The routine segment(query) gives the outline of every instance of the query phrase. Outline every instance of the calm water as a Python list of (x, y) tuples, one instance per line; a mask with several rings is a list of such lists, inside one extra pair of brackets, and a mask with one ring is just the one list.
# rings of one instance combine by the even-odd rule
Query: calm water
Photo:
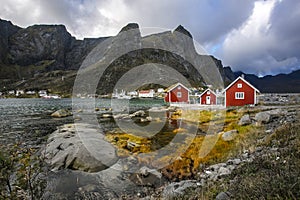
[[(53, 118), (49, 115), (55, 111), (62, 108), (72, 110), (72, 99), (58, 99), (60, 100), (52, 99), (0, 99), (0, 144), (10, 144), (18, 142), (22, 142), (27, 144), (34, 143), (55, 130), (57, 126), (68, 123), (72, 123), (74, 119), (70, 117), (58, 119)], [(101, 108), (109, 108), (113, 106), (115, 110), (119, 109), (124, 111), (124, 107), (131, 112), (141, 109), (147, 109), (154, 106), (160, 106), (164, 104), (163, 100), (140, 99), (126, 100), (113, 100), (113, 104), (110, 99), (96, 99), (95, 106)], [(88, 105), (93, 102), (92, 99), (76, 99), (76, 102), (82, 105)]]

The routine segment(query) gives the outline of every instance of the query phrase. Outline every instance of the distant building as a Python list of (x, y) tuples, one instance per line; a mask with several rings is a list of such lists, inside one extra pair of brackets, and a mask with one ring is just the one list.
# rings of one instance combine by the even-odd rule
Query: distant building
[(205, 105), (216, 105), (217, 103), (217, 96), (212, 90), (208, 89), (204, 91), (200, 96), (200, 104)]
[(7, 94), (11, 95), (15, 95), (15, 91), (13, 90), (11, 90), (7, 92), (9, 93)]
[(157, 91), (157, 93), (163, 93), (164, 91), (164, 89), (162, 88), (158, 88)]
[(153, 98), (155, 93), (153, 89), (149, 89), (151, 90), (142, 90), (138, 92), (138, 97), (141, 98)]
[(47, 96), (47, 91), (45, 90), (40, 90), (38, 93), (38, 94), (40, 97)]
[(16, 96), (19, 96), (24, 94), (24, 90), (16, 90)]
[(254, 105), (257, 104), (257, 93), (259, 93), (259, 90), (257, 89), (243, 78), (244, 77), (239, 77), (234, 81), (226, 88), (225, 89), (225, 107), (232, 106)]
[(26, 94), (29, 95), (33, 95), (37, 93), (34, 91), (27, 91)]
[(179, 103), (188, 103), (189, 101), (189, 96), (190, 90), (182, 84), (180, 83), (178, 83), (171, 86), (166, 89), (166, 93), (165, 98), (164, 97), (165, 102), (174, 103), (178, 102)]
[(126, 94), (133, 97), (137, 97), (138, 96), (138, 92), (136, 91), (131, 91)]

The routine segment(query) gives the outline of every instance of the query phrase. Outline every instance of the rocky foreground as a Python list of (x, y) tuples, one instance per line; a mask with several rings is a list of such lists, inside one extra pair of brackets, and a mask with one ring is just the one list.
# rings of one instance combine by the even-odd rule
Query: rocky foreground
[[(43, 199), (201, 199), (206, 198), (227, 199), (234, 198), (239, 199), (247, 194), (257, 193), (258, 197), (270, 198), (277, 197), (296, 199), (300, 195), (299, 170), (294, 163), (299, 164), (299, 151), (291, 152), (299, 143), (299, 107), (295, 106), (269, 107), (240, 108), (239, 112), (243, 111), (244, 115), (237, 121), (238, 127), (249, 126), (257, 127), (251, 136), (243, 137), (236, 129), (221, 133), (221, 140), (234, 142), (240, 147), (231, 152), (228, 157), (221, 162), (208, 165), (200, 165), (197, 174), (186, 180), (171, 181), (161, 170), (152, 169), (140, 163), (134, 156), (118, 158), (116, 146), (105, 140), (105, 134), (95, 126), (82, 123), (71, 124), (62, 126), (49, 137), (44, 153), (47, 161), (51, 167), (51, 171)], [(261, 180), (260, 184), (253, 182), (252, 190), (243, 180), (248, 180), (251, 176), (255, 177), (255, 172), (267, 175), (274, 168), (275, 172), (281, 165), (290, 166), (289, 171), (295, 178), (281, 183), (294, 187), (285, 191), (273, 191), (272, 187), (276, 189), (277, 184), (261, 188), (262, 192), (257, 192), (255, 185), (261, 186), (265, 180)], [(279, 170), (273, 180), (281, 180), (287, 172)], [(293, 155), (293, 159), (289, 156), (289, 152)], [(239, 185), (240, 181), (246, 185)]]

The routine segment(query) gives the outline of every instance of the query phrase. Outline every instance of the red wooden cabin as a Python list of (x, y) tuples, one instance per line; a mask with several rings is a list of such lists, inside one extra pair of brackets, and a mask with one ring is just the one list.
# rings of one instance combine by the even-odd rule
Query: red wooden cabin
[(176, 103), (188, 103), (189, 101), (189, 94), (190, 90), (182, 84), (180, 83), (176, 83), (178, 84), (175, 84), (166, 89), (166, 93), (165, 98), (164, 97), (165, 102)]
[(243, 78), (239, 77), (234, 81), (226, 88), (225, 89), (225, 103), (226, 107), (231, 106), (253, 105), (257, 104), (257, 99), (256, 97), (259, 92), (259, 90), (257, 89)]
[(203, 105), (216, 105), (217, 101), (216, 103), (217, 98), (216, 94), (211, 90), (210, 89), (206, 89), (200, 96), (200, 104)]

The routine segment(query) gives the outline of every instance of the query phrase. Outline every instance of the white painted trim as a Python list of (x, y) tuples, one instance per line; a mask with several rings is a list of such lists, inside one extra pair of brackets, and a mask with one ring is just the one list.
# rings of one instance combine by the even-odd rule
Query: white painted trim
[[(182, 98), (182, 92), (177, 92), (176, 96), (178, 97), (176, 98)], [(180, 94), (180, 95), (179, 96), (179, 94)]]
[(210, 89), (209, 88), (207, 89), (203, 92), (200, 94), (200, 97), (206, 93), (208, 91), (209, 91), (215, 95), (216, 96), (217, 96), (215, 92), (214, 92)]
[(254, 91), (254, 105), (256, 105), (257, 104), (256, 91)]
[[(245, 98), (245, 92), (235, 92), (235, 99), (238, 100), (244, 100)], [(239, 96), (236, 94), (241, 94), (242, 97), (240, 98), (236, 97)]]
[(225, 92), (224, 103), (225, 105), (223, 106), (227, 107), (227, 94), (225, 89)]
[(239, 80), (241, 80), (247, 84), (252, 88), (259, 93), (261, 92), (257, 89), (247, 81), (243, 78), (242, 77), (238, 77), (238, 78), (225, 88), (224, 91), (226, 91), (227, 90)]
[(181, 86), (187, 90), (189, 91), (187, 92), (191, 92), (187, 87), (180, 83), (175, 84), (172, 88), (171, 88), (166, 91), (168, 92), (174, 89), (175, 88), (180, 85)]

